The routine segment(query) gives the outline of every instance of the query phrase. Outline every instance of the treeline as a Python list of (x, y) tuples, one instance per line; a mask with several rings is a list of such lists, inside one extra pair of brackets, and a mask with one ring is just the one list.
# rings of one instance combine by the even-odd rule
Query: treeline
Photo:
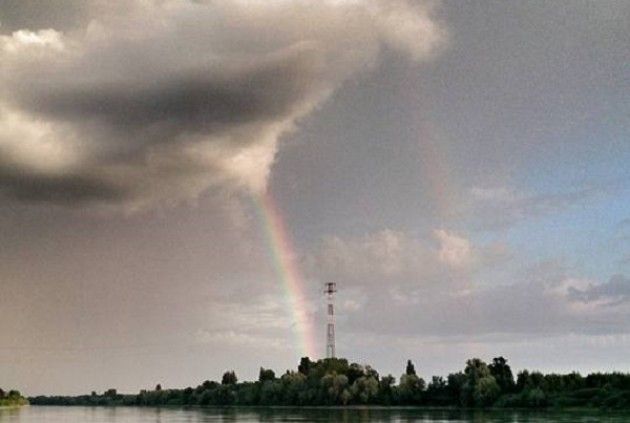
[(569, 407), (630, 408), (630, 373), (596, 373), (585, 376), (575, 373), (560, 375), (526, 371), (519, 372), (515, 378), (504, 357), (495, 358), (488, 364), (477, 358), (468, 360), (463, 371), (450, 374), (446, 377), (434, 376), (428, 383), (417, 374), (413, 363), (409, 360), (404, 372), (397, 381), (393, 375), (381, 376), (374, 368), (349, 362), (344, 359), (323, 359), (315, 362), (306, 357), (301, 359), (297, 371), (288, 371), (278, 377), (273, 370), (261, 368), (257, 382), (239, 382), (234, 371), (225, 372), (220, 382), (206, 381), (194, 388), (176, 389), (163, 389), (159, 384), (152, 390), (142, 390), (139, 394), (123, 395), (112, 389), (103, 393), (72, 397), (63, 396), (35, 397), (29, 399), (32, 405), (67, 405), (200, 406), (228, 406), (235, 405), (258, 406), (280, 405), (287, 406), (318, 406), (351, 405), (476, 407), (522, 407), (526, 408)]
[(0, 407), (25, 405), (29, 402), (22, 396), (20, 392), (16, 390), (12, 390), (6, 391), (0, 388)]

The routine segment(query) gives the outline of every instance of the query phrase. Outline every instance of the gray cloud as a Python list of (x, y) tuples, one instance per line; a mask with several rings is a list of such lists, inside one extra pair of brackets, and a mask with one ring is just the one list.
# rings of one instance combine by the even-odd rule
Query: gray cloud
[(0, 184), (5, 193), (14, 198), (29, 202), (49, 202), (61, 204), (74, 204), (92, 201), (123, 201), (128, 197), (123, 187), (119, 189), (98, 179), (79, 174), (55, 175), (30, 175), (16, 174), (6, 171), (0, 171)]
[[(294, 128), (299, 119), (312, 111), (348, 78), (374, 66), (383, 45), (403, 52), (415, 60), (428, 56), (442, 37), (441, 30), (430, 20), (428, 7), (403, 1), (353, 3), (303, 2), (287, 7), (281, 4), (228, 2), (208, 3), (175, 0), (112, 4), (96, 1), (74, 11), (86, 21), (65, 31), (37, 27), (47, 24), (36, 16), (29, 27), (0, 36), (0, 88), (0, 147), (10, 158), (10, 165), (1, 169), (4, 192), (16, 198), (43, 201), (119, 203), (138, 208), (160, 201), (177, 202), (182, 198), (193, 197), (212, 186), (237, 187), (260, 192), (265, 186), (281, 135)], [(29, 1), (21, 6), (10, 4), (12, 26), (29, 25), (18, 8), (28, 8)], [(307, 28), (300, 23), (306, 16), (310, 19)], [(54, 150), (54, 156), (46, 157), (47, 150)], [(50, 25), (64, 25), (52, 19)]]
[(596, 285), (590, 285), (583, 289), (570, 287), (568, 293), (569, 298), (573, 301), (579, 301), (584, 303), (597, 302), (603, 302), (608, 305), (616, 305), (630, 301), (630, 279), (620, 274), (611, 277), (608, 282)]
[(321, 280), (343, 280), (346, 287), (387, 287), (387, 289), (409, 289), (408, 293), (416, 289), (423, 290), (448, 291), (455, 288), (462, 289), (462, 284), (468, 281), (478, 270), (505, 262), (510, 259), (510, 252), (505, 245), (498, 243), (491, 243), (484, 245), (476, 245), (463, 235), (442, 229), (435, 230), (425, 237), (416, 237), (404, 232), (385, 229), (359, 237), (326, 237), (317, 250), (306, 259), (305, 266), (313, 276)]
[(63, 30), (71, 29), (79, 22), (83, 22), (90, 14), (90, 3), (86, 1), (50, 0), (42, 1), (2, 0), (0, 11), (0, 33), (9, 34), (23, 28), (31, 28), (35, 29), (46, 28), (55, 28)]
[(228, 128), (232, 125), (255, 122), (274, 121), (291, 115), (305, 99), (310, 99), (309, 91), (320, 89), (317, 80), (318, 66), (312, 62), (317, 53), (304, 49), (295, 49), (288, 52), (240, 66), (231, 66), (226, 63), (214, 70), (212, 65), (191, 71), (183, 70), (174, 75), (158, 76), (154, 78), (116, 82), (100, 80), (77, 83), (73, 81), (38, 81), (18, 92), (19, 107), (43, 116), (74, 122), (92, 119), (125, 131), (160, 124), (171, 137), (179, 132), (206, 133)]
[(484, 229), (497, 229), (509, 227), (526, 220), (561, 213), (574, 207), (591, 201), (595, 198), (608, 195), (613, 187), (590, 187), (567, 192), (536, 194), (526, 193), (507, 187), (490, 188), (474, 187), (468, 191), (468, 196), (463, 203), (459, 213), (477, 228)]
[(504, 273), (505, 268), (513, 268), (512, 257), (507, 248), (499, 244), (481, 245), (453, 232), (436, 230), (431, 239), (415, 238), (401, 232), (383, 231), (352, 239), (334, 238), (325, 240), (309, 266), (312, 277), (321, 280), (343, 281), (344, 292), (340, 294), (340, 302), (344, 305), (344, 295), (350, 301), (344, 310), (341, 324), (349, 331), (375, 335), (384, 333), (412, 336), (456, 337), (467, 336), (472, 338), (493, 336), (518, 338), (525, 334), (541, 336), (555, 336), (569, 333), (602, 335), (627, 333), (626, 321), (630, 311), (624, 307), (612, 308), (607, 305), (626, 303), (630, 296), (630, 280), (621, 276), (613, 276), (609, 283), (599, 284), (587, 279), (576, 277), (563, 264), (553, 261), (525, 266), (523, 271)]

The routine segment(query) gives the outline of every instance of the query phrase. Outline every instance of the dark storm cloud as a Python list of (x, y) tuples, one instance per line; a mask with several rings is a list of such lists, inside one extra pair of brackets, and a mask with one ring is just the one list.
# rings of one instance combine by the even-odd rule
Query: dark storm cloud
[(0, 0), (0, 33), (9, 34), (23, 28), (39, 29), (54, 28), (64, 30), (74, 27), (83, 22), (89, 13), (89, 6), (91, 4), (87, 1), (57, 0), (32, 0), (28, 1), (22, 0)]
[(127, 193), (120, 187), (109, 184), (96, 178), (92, 179), (84, 175), (77, 174), (61, 175), (26, 175), (18, 173), (13, 173), (3, 170), (0, 174), (0, 191), (9, 197), (26, 202), (48, 202), (60, 204), (77, 204), (95, 201), (122, 201), (127, 197)]
[[(311, 112), (348, 78), (374, 66), (383, 44), (417, 60), (430, 54), (442, 36), (423, 5), (409, 2), (311, 2), (295, 3), (237, 2), (202, 3), (185, 0), (156, 1), (104, 2), (95, 0), (81, 5), (69, 2), (70, 15), (77, 18), (73, 25), (35, 14), (32, 21), (23, 19), (33, 2), (9, 3), (7, 20), (15, 31), (0, 36), (0, 147), (11, 158), (0, 172), (4, 174), (4, 190), (16, 198), (67, 203), (73, 199), (118, 204), (135, 208), (165, 201), (172, 203), (195, 196), (213, 186), (261, 191), (265, 186), (281, 135), (294, 128), (299, 119)], [(311, 19), (307, 29), (300, 22), (306, 15)], [(44, 10), (56, 9), (51, 3)]]
[(132, 129), (158, 123), (184, 131), (197, 132), (209, 132), (226, 126), (258, 121), (273, 120), (289, 115), (294, 107), (302, 101), (316, 83), (311, 75), (313, 67), (308, 64), (309, 58), (304, 54), (298, 53), (246, 69), (222, 70), (220, 75), (213, 75), (212, 69), (204, 69), (161, 79), (118, 84), (98, 81), (92, 84), (50, 84), (46, 86), (26, 87), (27, 91), (19, 101), (21, 107), (36, 113), (70, 121), (81, 121), (85, 119), (96, 119), (123, 129)]

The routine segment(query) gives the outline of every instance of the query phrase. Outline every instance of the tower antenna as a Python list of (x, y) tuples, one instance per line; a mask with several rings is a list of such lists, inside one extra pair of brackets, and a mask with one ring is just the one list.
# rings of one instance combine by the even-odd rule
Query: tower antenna
[(328, 318), (327, 322), (326, 345), (326, 358), (335, 358), (335, 328), (334, 305), (334, 295), (337, 291), (335, 282), (325, 282), (325, 288), (324, 292), (327, 297), (327, 314)]

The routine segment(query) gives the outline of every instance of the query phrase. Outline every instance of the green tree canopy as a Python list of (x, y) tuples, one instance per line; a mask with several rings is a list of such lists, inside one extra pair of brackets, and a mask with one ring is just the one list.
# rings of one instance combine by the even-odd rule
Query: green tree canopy
[(271, 381), (275, 380), (275, 373), (273, 370), (269, 369), (265, 369), (262, 367), (260, 367), (258, 381), (260, 382)]
[(298, 366), (298, 371), (304, 375), (308, 375), (312, 365), (312, 363), (309, 357), (302, 357)]
[(408, 360), (407, 362), (406, 369), (405, 373), (408, 375), (416, 375), (416, 372), (415, 367), (411, 360)]
[(490, 372), (495, 379), (500, 388), (503, 393), (509, 393), (514, 391), (515, 387), (515, 383), (513, 375), (510, 367), (507, 363), (507, 360), (503, 357), (497, 357), (499, 358), (494, 358), (492, 363), (488, 365)]
[(477, 358), (467, 360), (467, 364), (464, 372), (465, 378), (462, 388), (461, 395), (462, 405), (473, 406), (483, 407), (492, 404), (498, 397), (501, 391), (496, 381), (485, 362)]
[(232, 369), (231, 371), (227, 371), (223, 374), (221, 384), (224, 385), (232, 385), (236, 384), (238, 380), (236, 375), (234, 371)]

